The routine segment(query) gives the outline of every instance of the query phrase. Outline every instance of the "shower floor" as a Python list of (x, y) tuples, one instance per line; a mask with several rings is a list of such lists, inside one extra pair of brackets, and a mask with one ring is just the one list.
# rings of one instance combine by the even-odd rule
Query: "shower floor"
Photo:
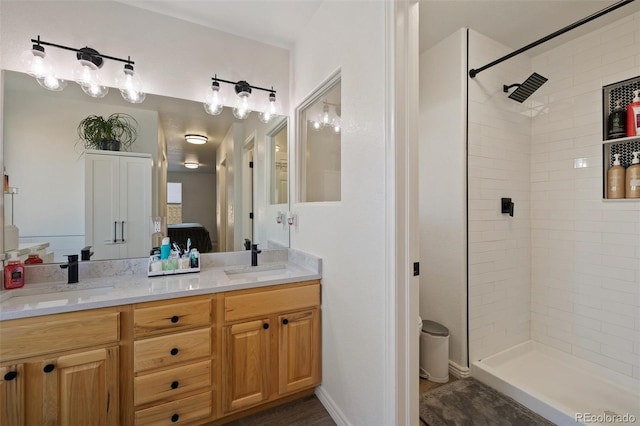
[(551, 421), (559, 425), (592, 424), (615, 424), (640, 422), (640, 382), (573, 356), (533, 341), (527, 341), (485, 359), (471, 363), (471, 376), (511, 397)]

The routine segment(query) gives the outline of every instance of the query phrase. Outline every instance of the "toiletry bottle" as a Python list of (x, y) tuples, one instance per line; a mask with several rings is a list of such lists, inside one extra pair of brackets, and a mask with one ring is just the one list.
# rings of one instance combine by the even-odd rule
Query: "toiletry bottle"
[(626, 136), (626, 111), (622, 108), (620, 99), (615, 102), (616, 105), (614, 109), (610, 114), (608, 118), (608, 126), (607, 139), (612, 139), (624, 137)]
[(160, 248), (160, 256), (161, 260), (165, 260), (169, 258), (170, 254), (170, 241), (169, 237), (164, 237), (162, 240), (162, 244)]
[(629, 137), (640, 135), (640, 90), (634, 90), (634, 96), (633, 101), (627, 107), (627, 129), (626, 136)]
[(26, 259), (24, 263), (25, 265), (32, 264), (41, 264), (43, 263), (43, 259), (39, 257), (40, 256), (36, 253), (34, 254), (29, 254), (27, 259)]
[(615, 159), (612, 167), (608, 169), (607, 176), (607, 190), (606, 199), (618, 199), (625, 198), (625, 169), (621, 165), (619, 158), (621, 154), (614, 154)]
[(4, 289), (13, 289), (20, 288), (24, 286), (25, 270), (24, 266), (18, 258), (16, 253), (12, 251), (11, 256), (8, 262), (4, 269)]
[(4, 167), (4, 191), (5, 193), (9, 192), (9, 177), (6, 171), (6, 167)]
[(199, 266), (199, 255), (198, 250), (194, 248), (195, 249), (191, 249), (190, 256), (190, 267), (193, 268), (198, 268)]
[(637, 152), (633, 152), (633, 157), (631, 165), (627, 168), (626, 173), (625, 198), (640, 198), (640, 157), (639, 159), (640, 152), (635, 151)]

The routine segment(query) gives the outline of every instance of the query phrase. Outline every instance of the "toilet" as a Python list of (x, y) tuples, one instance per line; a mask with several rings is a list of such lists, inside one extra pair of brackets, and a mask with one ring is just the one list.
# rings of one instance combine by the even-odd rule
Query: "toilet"
[(444, 326), (434, 321), (428, 320), (423, 320), (420, 336), (420, 377), (428, 379), (430, 381), (438, 383), (445, 383), (449, 381), (448, 363), (449, 359), (449, 330)]

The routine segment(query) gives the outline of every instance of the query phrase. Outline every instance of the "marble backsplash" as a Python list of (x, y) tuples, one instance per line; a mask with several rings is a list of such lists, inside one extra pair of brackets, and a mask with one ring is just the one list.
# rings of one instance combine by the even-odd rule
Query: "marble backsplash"
[[(133, 259), (125, 259), (83, 262), (79, 262), (79, 278), (81, 282), (83, 279), (113, 276), (134, 275), (147, 275), (148, 258), (135, 258)], [(321, 272), (321, 263), (320, 259), (297, 250), (285, 248), (263, 250), (259, 257), (260, 264), (267, 263), (274, 263), (291, 261), (309, 269)], [(200, 255), (201, 268), (207, 268), (243, 265), (250, 265), (251, 255), (250, 251), (241, 251), (237, 252), (215, 253), (205, 253)], [(60, 268), (60, 264), (45, 264), (43, 265), (26, 265), (25, 272), (26, 283), (58, 282), (67, 280), (67, 271)]]

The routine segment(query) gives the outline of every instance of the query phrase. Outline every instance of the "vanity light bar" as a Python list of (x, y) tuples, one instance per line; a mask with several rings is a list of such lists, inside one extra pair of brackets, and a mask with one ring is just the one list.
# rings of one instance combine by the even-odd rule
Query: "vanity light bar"
[[(36, 39), (31, 39), (31, 42), (37, 45), (42, 45), (54, 47), (66, 50), (73, 51), (77, 53), (77, 59), (83, 59), (83, 55), (89, 55), (90, 57), (94, 57), (108, 59), (122, 62), (130, 65), (134, 65), (136, 63), (129, 58), (127, 59), (123, 59), (115, 57), (102, 54), (93, 49), (86, 47), (79, 49), (57, 44), (48, 42), (41, 40), (39, 34)], [(101, 67), (103, 62), (98, 60), (99, 64), (92, 59), (84, 58), (92, 61), (96, 66)]]

